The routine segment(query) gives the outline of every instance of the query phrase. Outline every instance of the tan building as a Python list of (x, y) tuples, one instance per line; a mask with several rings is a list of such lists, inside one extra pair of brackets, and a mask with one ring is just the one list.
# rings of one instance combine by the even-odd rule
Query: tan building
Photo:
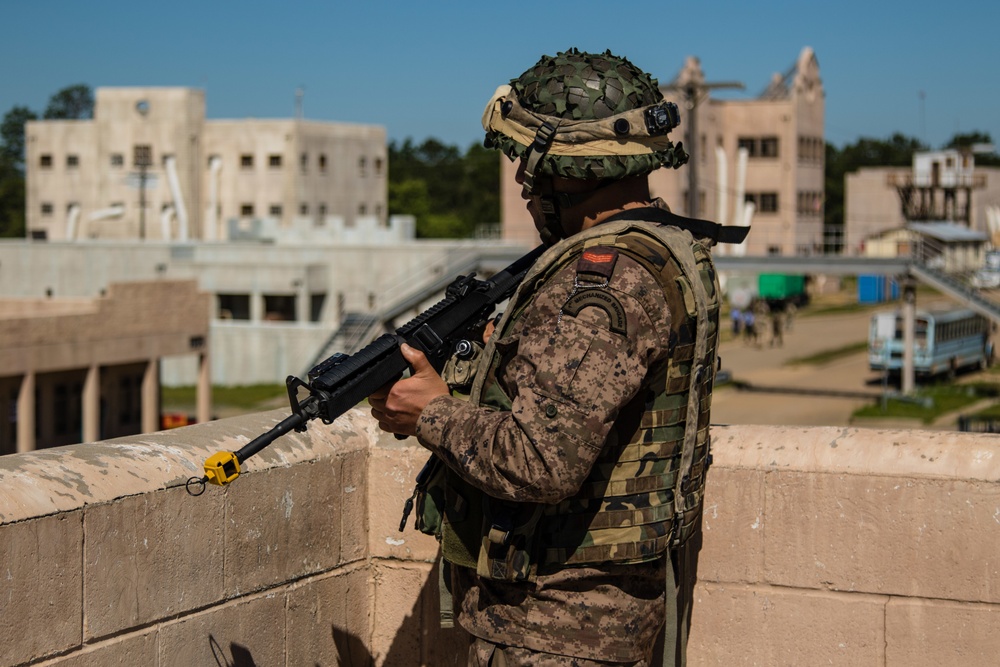
[[(819, 255), (823, 249), (824, 129), (825, 93), (820, 79), (818, 61), (811, 48), (805, 47), (787, 73), (775, 74), (765, 92), (752, 99), (715, 99), (697, 58), (689, 58), (672, 84), (661, 87), (667, 99), (677, 102), (681, 110), (681, 125), (671, 136), (683, 143), (692, 157), (690, 163), (678, 170), (660, 169), (652, 173), (649, 179), (654, 196), (663, 197), (677, 213), (715, 220), (723, 224), (739, 224), (751, 215), (753, 230), (745, 243), (747, 255)], [(536, 236), (514, 178), (515, 166), (502, 157), (502, 213), (504, 238), (526, 240)], [(697, 211), (690, 211), (688, 194), (692, 167), (697, 178)], [(685, 93), (686, 88), (701, 92), (694, 112), (688, 109)], [(689, 137), (691, 126), (696, 128), (697, 138)]]
[(975, 167), (974, 155), (953, 150), (915, 153), (911, 167), (866, 167), (845, 176), (844, 255), (865, 255), (867, 246), (888, 230), (900, 229), (909, 221), (952, 221), (986, 234), (995, 246), (999, 240), (997, 224), (991, 224), (991, 212), (1000, 207), (1000, 167)]
[(249, 226), (253, 220), (270, 219), (282, 227), (340, 225), (353, 226), (359, 218), (375, 218), (384, 227), (387, 217), (387, 152), (384, 127), (299, 120), (206, 120), (204, 91), (185, 88), (97, 88), (93, 120), (38, 120), (26, 124), (27, 223), (28, 237), (47, 240), (118, 239), (224, 240), (230, 237), (230, 229)]
[(172, 355), (194, 355), (198, 364), (198, 422), (210, 419), (210, 383), (208, 362), (209, 294), (198, 291), (196, 281), (152, 281), (112, 284), (99, 298), (44, 298), (0, 299), (0, 404), (4, 408), (0, 420), (0, 455), (155, 431), (160, 429), (160, 359)]

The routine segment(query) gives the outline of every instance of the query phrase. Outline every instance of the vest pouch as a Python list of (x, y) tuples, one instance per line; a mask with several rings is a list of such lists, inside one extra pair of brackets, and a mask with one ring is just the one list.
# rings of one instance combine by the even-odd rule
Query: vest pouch
[(476, 342), (464, 341), (463, 354), (452, 355), (446, 362), (441, 375), (452, 391), (467, 395), (471, 389), (483, 350), (483, 344)]
[(482, 544), (477, 565), (477, 574), (495, 580), (514, 582), (534, 580), (537, 573), (537, 564), (534, 553), (537, 526), (543, 512), (543, 506), (532, 503), (517, 503), (505, 502), (484, 496), (484, 518)]
[(445, 466), (441, 466), (445, 472), (445, 499), (441, 530), (441, 552), (444, 559), (453, 564), (471, 569), (476, 569), (482, 528), (482, 492), (474, 488)]
[(434, 536), (440, 539), (441, 535), (445, 502), (445, 467), (442, 461), (436, 456), (432, 456), (427, 465), (426, 469), (418, 477), (415, 492), (416, 511), (415, 522), (415, 528), (422, 533)]

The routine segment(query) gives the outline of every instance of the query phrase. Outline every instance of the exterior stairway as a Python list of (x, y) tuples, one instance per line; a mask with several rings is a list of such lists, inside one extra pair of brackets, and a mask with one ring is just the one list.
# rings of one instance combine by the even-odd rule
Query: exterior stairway
[(396, 320), (408, 314), (417, 315), (423, 306), (443, 293), (446, 287), (460, 275), (466, 275), (471, 273), (492, 274), (493, 270), (502, 268), (523, 255), (526, 249), (514, 247), (500, 247), (495, 249), (481, 250), (467, 250), (450, 254), (439, 264), (427, 268), (423, 275), (409, 276), (403, 288), (397, 292), (384, 294), (377, 300), (384, 306), (372, 313), (345, 313), (340, 325), (320, 348), (308, 368), (304, 370), (302, 377), (306, 377), (308, 371), (324, 360), (336, 353), (353, 354), (384, 332), (397, 328)]
[(1000, 325), (1000, 305), (982, 296), (979, 290), (961, 280), (938, 269), (931, 268), (918, 262), (914, 262), (910, 267), (910, 273), (916, 278), (995, 322)]

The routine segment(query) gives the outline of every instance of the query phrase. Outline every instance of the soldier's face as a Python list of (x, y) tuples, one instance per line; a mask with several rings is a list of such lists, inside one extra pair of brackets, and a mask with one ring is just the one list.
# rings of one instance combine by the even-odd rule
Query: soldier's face
[[(527, 193), (523, 188), (521, 195), (526, 202), (526, 208), (531, 216), (536, 229), (542, 232), (546, 226), (546, 219), (541, 207), (541, 196)], [(560, 177), (548, 177), (551, 181), (551, 189), (556, 192), (577, 192), (581, 190), (582, 182), (572, 180)], [(559, 210), (560, 222), (563, 229), (563, 237), (580, 231), (578, 225), (572, 222), (578, 216), (574, 216), (572, 210)], [(520, 160), (515, 176), (515, 181), (520, 185), (524, 185), (525, 160)]]
[[(544, 226), (544, 218), (539, 206), (539, 198), (534, 195), (530, 195), (522, 189), (521, 196), (526, 202), (526, 208), (531, 216), (536, 229), (541, 230)], [(520, 160), (515, 175), (515, 182), (523, 186), (524, 182), (524, 175), (526, 164), (525, 160)]]

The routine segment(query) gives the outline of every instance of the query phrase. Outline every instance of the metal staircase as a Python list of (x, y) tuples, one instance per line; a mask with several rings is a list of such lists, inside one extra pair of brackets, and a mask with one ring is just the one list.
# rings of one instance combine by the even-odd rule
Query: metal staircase
[(995, 323), (1000, 324), (1000, 305), (982, 296), (979, 290), (971, 286), (963, 280), (940, 270), (915, 262), (910, 267), (910, 272), (914, 277), (931, 286), (982, 315), (989, 318)]
[(411, 312), (415, 316), (424, 304), (441, 294), (457, 276), (480, 272), (488, 274), (504, 267), (525, 253), (526, 249), (514, 247), (501, 247), (490, 249), (470, 249), (450, 254), (441, 262), (427, 267), (421, 275), (406, 277), (405, 281), (381, 295), (377, 302), (385, 304), (373, 313), (347, 313), (343, 316), (341, 324), (320, 348), (301, 376), (305, 377), (309, 370), (335, 353), (353, 354), (379, 335), (396, 327), (396, 320)]
[(959, 272), (947, 272), (943, 244), (925, 236), (913, 247), (912, 260), (908, 267), (908, 274), (934, 288), (969, 308), (990, 319), (995, 323), (1000, 324), (1000, 304), (984, 297), (978, 289), (969, 285), (966, 274)]

